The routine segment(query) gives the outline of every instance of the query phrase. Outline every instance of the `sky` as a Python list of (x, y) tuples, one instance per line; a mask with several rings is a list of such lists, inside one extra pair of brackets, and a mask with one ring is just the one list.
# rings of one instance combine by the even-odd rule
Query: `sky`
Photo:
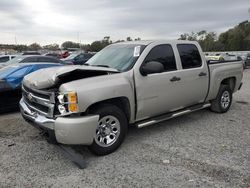
[(196, 32), (202, 30), (213, 31), (217, 33), (223, 32), (241, 22), (246, 20), (250, 20), (250, 0), (152, 0), (70, 0), (0, 0), (0, 43), (11, 44), (29, 44), (36, 42), (42, 45), (57, 43), (60, 44), (68, 40), (76, 42), (86, 43), (90, 43), (96, 40), (101, 40), (105, 36), (110, 36), (113, 41), (121, 39), (125, 39), (129, 36), (133, 38), (150, 39), (177, 39), (183, 33)]

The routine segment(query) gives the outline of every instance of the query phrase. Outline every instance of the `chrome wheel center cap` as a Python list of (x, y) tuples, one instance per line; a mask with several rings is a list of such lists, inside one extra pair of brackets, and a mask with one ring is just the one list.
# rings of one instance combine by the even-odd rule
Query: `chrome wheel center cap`
[(106, 128), (104, 131), (105, 135), (110, 135), (111, 131), (109, 128)]

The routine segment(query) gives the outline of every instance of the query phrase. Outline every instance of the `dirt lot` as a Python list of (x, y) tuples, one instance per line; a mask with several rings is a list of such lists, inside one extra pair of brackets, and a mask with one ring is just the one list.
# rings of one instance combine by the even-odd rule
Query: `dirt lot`
[(244, 84), (240, 92), (234, 95), (234, 101), (230, 111), (225, 114), (217, 114), (204, 110), (187, 115), (149, 127), (141, 129), (131, 128), (125, 142), (118, 151), (110, 155), (103, 157), (97, 157), (90, 154), (86, 148), (77, 147), (77, 150), (81, 152), (88, 165), (86, 169), (81, 170), (63, 155), (62, 151), (57, 146), (49, 144), (39, 133), (39, 131), (27, 124), (18, 113), (1, 115), (0, 120), (0, 187), (250, 187), (250, 70), (244, 72)]

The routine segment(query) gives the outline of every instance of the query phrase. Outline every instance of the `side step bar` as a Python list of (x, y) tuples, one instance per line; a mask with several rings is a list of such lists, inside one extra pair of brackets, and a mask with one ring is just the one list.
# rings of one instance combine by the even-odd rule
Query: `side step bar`
[(206, 104), (192, 106), (178, 111), (169, 113), (152, 118), (145, 120), (139, 122), (135, 124), (138, 128), (146, 127), (147, 126), (161, 122), (176, 117), (192, 112), (206, 108), (211, 106), (211, 104), (209, 103), (204, 103)]

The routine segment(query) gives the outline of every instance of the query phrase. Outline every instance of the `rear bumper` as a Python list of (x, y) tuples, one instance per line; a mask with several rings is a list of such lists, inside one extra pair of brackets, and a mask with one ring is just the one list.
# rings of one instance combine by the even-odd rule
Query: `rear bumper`
[(25, 102), (24, 102), (22, 98), (19, 104), (22, 116), (26, 120), (31, 124), (36, 127), (42, 129), (46, 129), (50, 131), (54, 132), (56, 140), (58, 143), (67, 144), (77, 144), (88, 145), (92, 144), (97, 125), (99, 119), (99, 115), (92, 115), (81, 117), (82, 116), (76, 117), (59, 117), (55, 119), (51, 119), (37, 113), (29, 109)]

